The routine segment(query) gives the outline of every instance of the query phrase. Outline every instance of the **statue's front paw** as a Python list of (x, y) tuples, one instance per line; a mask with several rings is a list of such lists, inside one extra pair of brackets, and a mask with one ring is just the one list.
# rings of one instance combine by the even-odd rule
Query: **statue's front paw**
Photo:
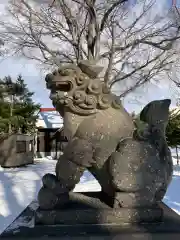
[(49, 174), (45, 174), (42, 178), (42, 182), (44, 187), (49, 189), (53, 190), (55, 189), (57, 184), (58, 184), (58, 180), (56, 176), (52, 174), (48, 173)]
[(40, 208), (43, 209), (49, 210), (50, 209), (60, 208), (62, 207), (69, 202), (69, 195), (68, 193), (57, 195), (54, 194), (52, 190), (48, 189), (49, 188), (42, 187), (39, 192), (38, 195), (38, 200)]
[(41, 209), (53, 209), (57, 206), (58, 200), (58, 196), (55, 195), (50, 189), (43, 187), (42, 187), (39, 192), (38, 195), (38, 202)]

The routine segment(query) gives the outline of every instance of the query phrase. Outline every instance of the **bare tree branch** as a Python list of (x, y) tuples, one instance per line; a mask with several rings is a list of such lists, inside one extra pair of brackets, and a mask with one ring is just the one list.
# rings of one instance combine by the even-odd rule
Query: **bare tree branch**
[(109, 61), (107, 69), (104, 76), (104, 82), (108, 85), (111, 73), (112, 73), (113, 63), (114, 55), (115, 51), (114, 47), (115, 41), (115, 26), (113, 22), (110, 27), (112, 41), (111, 45), (111, 49), (109, 57)]
[(168, 75), (172, 68), (177, 64), (180, 33), (180, 20), (174, 19), (168, 14), (157, 12), (155, 2), (147, 0), (139, 0), (135, 5), (126, 4), (128, 0), (106, 0), (102, 1), (94, 0), (46, 0), (42, 6), (42, 1), (28, 0), (10, 0), (7, 11), (7, 19), (1, 18), (0, 22), (1, 32), (1, 36), (7, 49), (9, 49), (9, 53), (21, 55), (25, 56), (30, 59), (33, 59), (42, 64), (52, 66), (57, 66), (68, 63), (77, 63), (85, 58), (103, 64), (105, 68), (103, 77), (106, 84), (112, 87), (122, 83), (122, 85), (127, 87), (121, 95), (123, 97), (140, 86), (145, 84), (153, 79), (158, 79), (162, 76)]
[(128, 0), (119, 0), (115, 2), (110, 6), (110, 7), (105, 13), (102, 19), (100, 27), (100, 28), (101, 33), (104, 29), (105, 25), (108, 20), (108, 18), (114, 9), (118, 6), (127, 1)]

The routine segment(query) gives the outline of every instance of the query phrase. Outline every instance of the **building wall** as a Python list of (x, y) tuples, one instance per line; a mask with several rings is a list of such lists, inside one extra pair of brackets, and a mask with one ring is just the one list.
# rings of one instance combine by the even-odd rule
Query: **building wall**
[(58, 127), (57, 129), (53, 128), (39, 128), (37, 134), (37, 154), (36, 154), (38, 158), (41, 157), (51, 156), (54, 158), (58, 158), (59, 156), (62, 152), (62, 144), (68, 141), (61, 135), (61, 131), (59, 131)]
[(60, 115), (55, 109), (56, 108), (41, 108), (39, 114), (39, 118), (37, 122), (37, 127), (52, 128), (61, 128), (63, 125), (63, 119)]

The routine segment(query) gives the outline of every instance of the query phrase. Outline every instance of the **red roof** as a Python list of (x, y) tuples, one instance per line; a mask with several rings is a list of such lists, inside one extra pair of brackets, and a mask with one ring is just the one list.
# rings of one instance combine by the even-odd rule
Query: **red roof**
[(54, 108), (40, 108), (40, 112), (47, 112), (56, 111), (56, 109)]

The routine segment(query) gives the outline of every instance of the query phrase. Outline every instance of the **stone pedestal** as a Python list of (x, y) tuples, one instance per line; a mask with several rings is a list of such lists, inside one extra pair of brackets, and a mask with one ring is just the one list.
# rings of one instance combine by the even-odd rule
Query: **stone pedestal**
[(38, 209), (35, 214), (35, 223), (38, 224), (48, 225), (65, 224), (69, 224), (73, 225), (80, 224), (118, 224), (144, 222), (142, 223), (158, 222), (162, 221), (163, 217), (163, 212), (162, 208), (157, 205), (152, 207), (120, 208), (112, 208), (107, 205), (100, 200), (103, 198), (101, 192), (88, 193), (70, 193), (70, 200), (68, 204), (63, 207), (63, 209), (51, 210), (44, 210)]
[[(173, 211), (164, 204), (162, 202), (160, 205), (150, 209), (149, 211), (144, 209), (120, 209), (112, 210), (103, 203), (96, 198), (99, 193), (95, 193), (79, 194), (73, 193), (71, 197), (72, 201), (68, 206), (61, 210), (53, 211), (43, 211), (39, 209), (37, 202), (34, 202), (26, 208), (24, 212), (5, 230), (1, 236), (1, 239), (5, 238), (8, 239), (40, 239), (38, 238), (47, 239), (84, 239), (99, 240), (108, 239), (135, 240), (133, 239), (164, 240), (172, 238), (174, 240), (180, 240), (180, 216)], [(79, 203), (83, 200), (84, 204)], [(85, 197), (87, 201), (85, 203)]]

